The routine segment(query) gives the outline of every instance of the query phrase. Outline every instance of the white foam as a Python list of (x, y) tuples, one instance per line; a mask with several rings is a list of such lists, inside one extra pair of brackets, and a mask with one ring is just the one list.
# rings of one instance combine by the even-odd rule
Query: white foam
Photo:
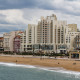
[(58, 67), (56, 68), (39, 68), (41, 69), (49, 71), (56, 72), (64, 74), (68, 74), (68, 78), (70, 75), (70, 78), (73, 74), (75, 78), (80, 78), (80, 72), (72, 71), (66, 70), (63, 68)]
[(12, 67), (18, 67), (31, 68), (37, 68), (35, 66), (27, 65), (18, 64), (14, 63), (8, 63), (0, 62), (0, 66), (1, 65)]
[(63, 73), (71, 75), (75, 75), (76, 78), (80, 78), (80, 72), (72, 71), (66, 70), (60, 67), (53, 67), (55, 68), (47, 67), (42, 67), (38, 66), (26, 65), (19, 64), (13, 63), (8, 63), (0, 62), (0, 66), (1, 65), (12, 67), (17, 67), (30, 68), (36, 68), (42, 70), (51, 71), (61, 73), (65, 74)]

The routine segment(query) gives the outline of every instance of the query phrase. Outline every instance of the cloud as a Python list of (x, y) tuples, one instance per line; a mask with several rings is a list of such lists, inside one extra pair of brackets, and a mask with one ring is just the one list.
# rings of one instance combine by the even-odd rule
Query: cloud
[(0, 24), (0, 33), (4, 32), (8, 32), (18, 30), (25, 30), (26, 28), (25, 24), (24, 26), (22, 25), (16, 25), (4, 24)]
[(24, 9), (22, 8), (36, 9), (37, 8), (38, 9), (51, 10), (55, 10), (63, 13), (64, 15), (64, 13), (77, 16), (80, 16), (80, 0), (0, 0), (0, 9), (4, 10), (5, 9)]
[(24, 7), (32, 8), (36, 6), (37, 4), (36, 5), (37, 1), (38, 0), (0, 0), (0, 6), (1, 4), (0, 9), (17, 9), (26, 8)]
[[(38, 18), (39, 20), (41, 16), (45, 16), (43, 17), (50, 16), (52, 14), (56, 14), (58, 18), (62, 20), (62, 19), (65, 20), (67, 20), (70, 24), (70, 22), (73, 23), (77, 23), (79, 26), (79, 20), (80, 22), (79, 18), (80, 18), (79, 16), (70, 15), (65, 13), (63, 15), (62, 12), (55, 10), (51, 10), (37, 9), (33, 9), (25, 8), (23, 9), (14, 9), (4, 10), (0, 10), (0, 24), (6, 24), (6, 26), (7, 24), (6, 29), (8, 25), (10, 27), (11, 24), (12, 26), (13, 24), (14, 28), (18, 25), (19, 26), (23, 26), (23, 28), (26, 28), (27, 27), (27, 24), (37, 24), (38, 22)], [(24, 27), (25, 25), (26, 27)]]
[(80, 16), (80, 9), (79, 11), (80, 7), (80, 1), (76, 0), (76, 1), (71, 0), (73, 1), (63, 0), (52, 0), (54, 1), (50, 0), (51, 2), (51, 6), (50, 4), (51, 8), (48, 9), (50, 10), (54, 9), (52, 10), (56, 9), (55, 10), (63, 13), (64, 15), (64, 13), (67, 14), (78, 16)]
[(35, 18), (37, 17), (33, 16), (32, 15), (31, 19), (28, 17), (25, 18), (25, 14), (24, 16), (25, 11), (18, 9), (10, 9), (8, 10), (0, 10), (0, 34), (2, 34), (2, 32), (8, 32), (16, 30), (25, 30), (27, 28), (27, 24), (34, 23), (36, 23), (35, 20), (36, 22)]
[(14, 30), (19, 30), (23, 29), (22, 30), (27, 28), (27, 24), (37, 24), (39, 19), (40, 19), (41, 16), (45, 16), (43, 17), (50, 16), (52, 14), (56, 14), (58, 18), (58, 19), (63, 20), (67, 20), (68, 23), (74, 23), (78, 24), (78, 29), (80, 25), (80, 0), (0, 0), (0, 32), (8, 32)]
[(0, 10), (0, 14), (4, 16), (5, 16), (5, 21), (8, 23), (18, 24), (19, 23), (26, 23), (26, 21), (23, 17), (22, 18), (23, 14), (21, 10), (17, 10), (14, 9), (10, 10)]

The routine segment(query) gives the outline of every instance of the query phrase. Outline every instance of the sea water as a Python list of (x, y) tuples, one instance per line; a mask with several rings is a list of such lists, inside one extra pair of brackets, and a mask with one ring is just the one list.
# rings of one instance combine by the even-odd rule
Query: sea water
[(0, 80), (80, 80), (80, 72), (68, 71), (61, 68), (49, 68), (39, 67), (28, 65), (23, 65), (11, 63), (0, 63)]

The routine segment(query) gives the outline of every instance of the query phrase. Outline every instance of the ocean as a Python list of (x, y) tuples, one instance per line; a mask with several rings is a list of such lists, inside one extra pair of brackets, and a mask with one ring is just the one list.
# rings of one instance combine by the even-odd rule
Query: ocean
[(80, 80), (80, 72), (68, 71), (61, 68), (50, 68), (35, 66), (27, 65), (23, 65), (12, 63), (6, 63), (0, 62), (0, 80)]

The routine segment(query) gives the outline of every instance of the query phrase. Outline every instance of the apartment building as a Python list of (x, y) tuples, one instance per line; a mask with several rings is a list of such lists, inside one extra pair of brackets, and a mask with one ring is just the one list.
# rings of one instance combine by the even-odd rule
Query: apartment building
[(67, 22), (65, 21), (58, 21), (57, 24), (57, 26), (55, 26), (54, 31), (54, 36), (55, 36), (54, 40), (55, 44), (54, 42), (55, 46), (55, 49), (53, 50), (56, 50), (56, 53), (66, 53), (66, 49), (67, 47), (65, 39), (67, 37), (65, 35), (68, 33), (66, 32), (68, 27), (67, 24)]
[(39, 20), (37, 25), (33, 24), (28, 24), (27, 30), (23, 33), (21, 35), (21, 44), (20, 48), (21, 46), (20, 50), (23, 51), (40, 51), (40, 50), (44, 52), (49, 52), (47, 53), (54, 51), (56, 53), (66, 53), (66, 52), (74, 49), (73, 42), (74, 44), (74, 39), (80, 32), (77, 32), (77, 24), (67, 24), (67, 21), (58, 20), (55, 14), (50, 15), (52, 16), (43, 17), (42, 16), (40, 22)]
[(34, 44), (37, 44), (37, 25), (33, 24), (28, 24), (28, 26), (26, 32), (26, 41), (27, 49), (28, 51), (32, 51), (33, 49)]
[(80, 35), (80, 32), (69, 32), (66, 37), (67, 50), (67, 51), (71, 51), (74, 50), (74, 46), (75, 38), (79, 33)]
[(76, 36), (74, 40), (74, 47), (76, 50), (80, 50), (80, 33), (77, 35)]
[(16, 35), (17, 35), (22, 31), (11, 31), (13, 32), (5, 33), (3, 34), (4, 42), (4, 51), (14, 51), (13, 46), (14, 39)]
[(68, 24), (68, 27), (71, 28), (71, 32), (77, 32), (78, 28), (77, 30), (77, 24)]
[(2, 37), (0, 37), (0, 51), (4, 51), (3, 44), (4, 46), (3, 40), (4, 42), (4, 38)]
[(49, 52), (53, 51), (57, 53), (64, 52), (66, 52), (66, 46), (67, 48), (66, 41), (66, 36), (65, 36), (67, 32), (66, 32), (68, 27), (67, 22), (68, 21), (63, 21), (57, 20), (56, 14), (55, 16), (54, 14), (50, 16), (45, 17), (47, 18), (41, 17), (41, 21), (38, 22), (38, 25), (30, 24), (29, 24), (27, 29), (26, 32), (26, 39), (27, 51), (35, 49), (33, 50), (41, 50)]
[(20, 52), (24, 52), (27, 51), (27, 48), (26, 45), (27, 47), (26, 42), (26, 38), (27, 34), (26, 36), (26, 31), (25, 31), (21, 33), (20, 36)]
[(20, 35), (16, 35), (18, 36), (15, 36), (13, 43), (13, 51), (16, 52), (20, 52)]
[[(37, 38), (38, 41), (36, 42), (43, 44), (43, 45), (47, 45), (50, 50), (51, 51), (55, 51), (53, 52), (59, 53), (60, 51), (63, 52), (61, 51), (66, 52), (66, 46), (67, 48), (65, 38), (66, 32), (66, 28), (68, 28), (67, 23), (67, 21), (63, 21), (57, 20), (56, 14), (55, 16), (54, 14), (51, 16), (47, 16), (46, 18), (42, 17), (41, 16), (41, 21), (38, 22), (38, 28), (37, 32), (38, 30), (37, 34), (38, 38), (37, 36), (38, 40)], [(46, 49), (46, 50), (50, 51), (47, 49)]]

